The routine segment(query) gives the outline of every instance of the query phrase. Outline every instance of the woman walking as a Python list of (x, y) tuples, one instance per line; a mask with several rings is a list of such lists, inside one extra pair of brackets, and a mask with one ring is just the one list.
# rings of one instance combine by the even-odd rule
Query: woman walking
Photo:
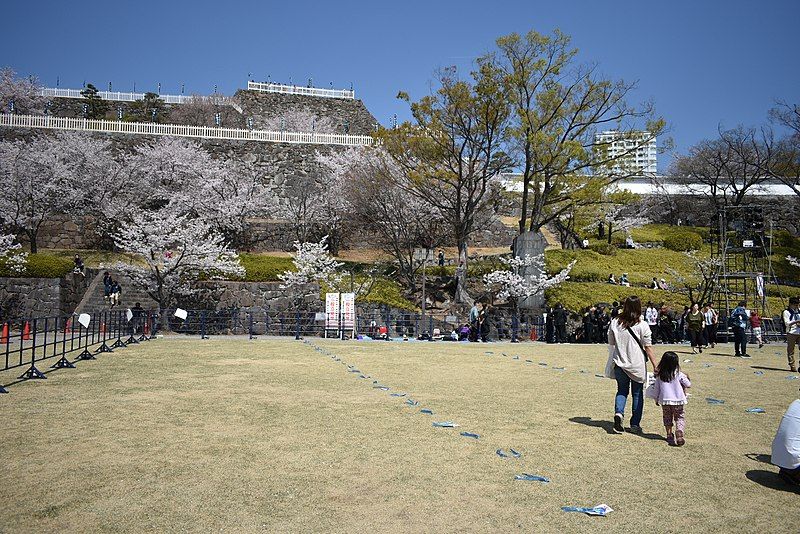
[(690, 312), (686, 316), (687, 331), (689, 335), (690, 340), (693, 353), (702, 352), (703, 338), (702, 340), (703, 327), (705, 319), (704, 315), (699, 309), (699, 305), (695, 302), (691, 308)]
[(609, 355), (605, 372), (606, 377), (615, 379), (617, 383), (617, 391), (615, 399), (614, 431), (621, 434), (624, 430), (623, 425), (624, 412), (629, 391), (632, 397), (632, 416), (630, 420), (630, 431), (636, 433), (642, 433), (641, 422), (643, 411), (643, 386), (647, 379), (647, 359), (656, 369), (656, 363), (654, 358), (650, 328), (642, 318), (641, 301), (637, 296), (630, 296), (625, 300), (622, 312), (610, 322), (607, 335)]

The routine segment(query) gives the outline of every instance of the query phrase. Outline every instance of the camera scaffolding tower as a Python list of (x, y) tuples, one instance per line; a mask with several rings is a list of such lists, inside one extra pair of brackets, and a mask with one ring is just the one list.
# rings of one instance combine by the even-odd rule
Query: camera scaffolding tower
[(710, 225), (711, 247), (711, 258), (720, 261), (719, 273), (713, 290), (713, 301), (720, 315), (720, 326), (719, 333), (728, 338), (730, 334), (726, 319), (729, 317), (740, 301), (746, 301), (748, 309), (758, 311), (764, 322), (763, 327), (766, 337), (775, 332), (767, 300), (767, 286), (771, 283), (777, 283), (771, 263), (772, 237), (767, 235), (763, 212), (761, 206), (727, 206), (718, 208), (715, 219)]

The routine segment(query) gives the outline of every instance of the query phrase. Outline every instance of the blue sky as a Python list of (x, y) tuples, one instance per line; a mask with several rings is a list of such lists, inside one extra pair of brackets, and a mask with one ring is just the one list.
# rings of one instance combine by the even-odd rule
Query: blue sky
[(797, 23), (800, 18), (800, 1), (590, 1), (446, 1), (366, 2), (339, 0), (334, 2), (210, 1), (120, 1), (84, 4), (54, 1), (12, 2), (3, 6), (0, 64), (12, 66), (20, 75), (36, 74), (44, 85), (54, 86), (58, 76), (61, 87), (80, 87), (85, 79), (104, 89), (110, 80), (116, 90), (153, 90), (160, 81), (163, 93), (178, 93), (183, 82), (187, 93), (211, 93), (215, 85), (226, 95), (245, 85), (249, 72), (254, 78), (303, 84), (312, 76), (316, 86), (349, 87), (352, 81), (358, 95), (383, 125), (396, 113), (401, 120), (409, 116), (407, 106), (394, 98), (400, 89), (417, 98), (427, 93), (434, 69), (451, 64), (468, 69), (472, 59), (490, 49), (496, 37), (513, 32), (561, 30), (572, 36), (582, 61), (597, 62), (605, 76), (639, 81), (636, 100), (654, 99), (658, 112), (667, 119), (678, 151), (715, 134), (718, 128), (761, 123), (776, 99), (800, 101), (800, 68)]

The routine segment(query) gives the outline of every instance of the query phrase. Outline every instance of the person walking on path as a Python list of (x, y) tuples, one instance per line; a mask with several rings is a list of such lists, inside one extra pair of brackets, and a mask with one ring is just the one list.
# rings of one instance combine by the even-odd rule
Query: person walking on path
[(734, 336), (735, 357), (750, 358), (746, 351), (747, 339), (745, 330), (749, 321), (749, 316), (745, 308), (747, 302), (741, 301), (731, 314), (728, 325), (732, 327)]
[[(682, 446), (685, 442), (684, 434), (685, 430), (685, 406), (687, 402), (686, 390), (692, 386), (689, 377), (680, 370), (678, 354), (672, 351), (666, 351), (659, 362), (654, 384), (652, 388), (648, 390), (648, 396), (654, 399), (662, 408), (663, 423), (666, 431), (668, 445)], [(673, 435), (673, 427), (675, 427), (675, 431)]]
[(761, 326), (762, 320), (757, 310), (753, 309), (751, 312), (749, 320), (752, 334), (758, 344), (758, 348), (762, 348), (763, 346), (762, 328)]
[(658, 319), (659, 313), (657, 309), (652, 302), (648, 302), (647, 307), (645, 313), (645, 318), (648, 325), (651, 331), (651, 335), (653, 343), (657, 343), (659, 338), (658, 327)]
[(702, 335), (704, 319), (703, 315), (699, 310), (699, 305), (695, 303), (691, 306), (691, 310), (686, 314), (686, 320), (687, 329), (693, 353), (702, 352)]
[(647, 379), (647, 359), (656, 369), (656, 363), (653, 355), (651, 333), (649, 327), (642, 319), (641, 300), (636, 296), (630, 296), (625, 300), (622, 311), (609, 325), (607, 337), (609, 353), (605, 371), (605, 377), (616, 379), (617, 387), (614, 406), (614, 431), (621, 434), (624, 430), (623, 426), (624, 412), (629, 391), (632, 397), (632, 415), (630, 421), (630, 430), (634, 433), (642, 433), (641, 422), (643, 411), (643, 386)]
[(715, 347), (717, 329), (718, 319), (718, 315), (716, 311), (710, 303), (706, 303), (703, 310), (704, 320), (704, 335), (706, 343), (706, 346)]
[(789, 306), (783, 313), (783, 321), (786, 329), (787, 337), (787, 358), (791, 372), (797, 372), (798, 368), (795, 358), (795, 352), (796, 348), (800, 343), (800, 298), (792, 296), (789, 300)]

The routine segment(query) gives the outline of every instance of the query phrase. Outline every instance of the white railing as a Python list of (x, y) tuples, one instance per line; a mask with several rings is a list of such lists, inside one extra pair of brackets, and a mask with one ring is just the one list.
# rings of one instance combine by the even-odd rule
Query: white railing
[[(132, 102), (144, 99), (145, 93), (123, 92), (98, 91), (98, 95), (101, 99), (113, 101)], [(54, 98), (67, 98), (84, 99), (80, 89), (44, 88), (40, 90), (40, 96)], [(169, 104), (184, 104), (191, 100), (194, 96), (176, 95), (157, 95), (160, 99)], [(213, 95), (202, 97), (211, 99), (216, 103), (220, 105), (231, 105), (231, 98), (223, 95)]]
[(217, 139), (302, 144), (315, 144), (357, 146), (369, 146), (375, 144), (375, 140), (370, 136), (303, 132), (291, 132), (191, 126), (170, 124), (142, 123), (74, 118), (5, 114), (0, 114), (0, 126), (70, 130), (143, 135), (170, 136), (210, 139)]
[(267, 83), (248, 81), (247, 89), (264, 92), (289, 94), (293, 94), (331, 98), (338, 98), (355, 99), (354, 90), (338, 89), (328, 89), (287, 85), (275, 83)]

